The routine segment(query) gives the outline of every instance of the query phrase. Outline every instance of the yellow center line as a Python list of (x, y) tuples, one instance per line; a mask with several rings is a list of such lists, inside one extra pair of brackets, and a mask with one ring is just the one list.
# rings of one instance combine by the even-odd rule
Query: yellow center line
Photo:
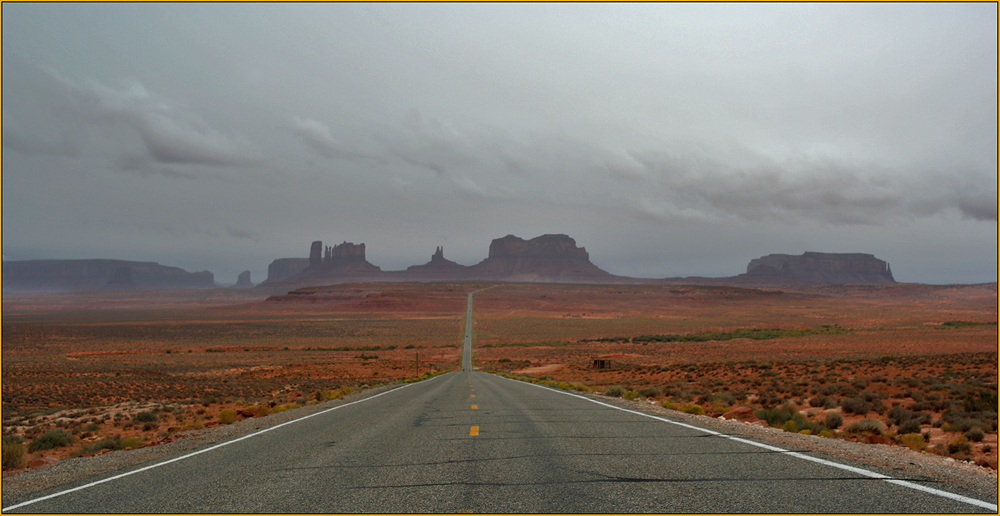
[(472, 393), (471, 397), (474, 398), (477, 396), (473, 394)]
[(478, 406), (474, 404), (470, 407), (474, 410), (478, 409)]
[(469, 435), (472, 436), (478, 436), (479, 434), (479, 426), (471, 426)]

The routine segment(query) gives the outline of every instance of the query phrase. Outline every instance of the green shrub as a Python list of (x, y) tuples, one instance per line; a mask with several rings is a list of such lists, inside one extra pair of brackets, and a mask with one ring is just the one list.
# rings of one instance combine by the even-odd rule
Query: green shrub
[(12, 436), (4, 436), (2, 442), (2, 468), (17, 468), (23, 466), (26, 462), (26, 448), (18, 437)]
[(672, 400), (668, 399), (661, 401), (661, 406), (670, 410), (680, 410), (681, 406), (676, 403)]
[(660, 395), (661, 393), (660, 389), (653, 387), (644, 387), (638, 391), (639, 395), (640, 395), (646, 398), (653, 398)]
[(963, 435), (969, 440), (975, 442), (980, 442), (985, 438), (985, 433), (980, 427), (974, 427), (963, 433)]
[(124, 448), (120, 437), (113, 438), (106, 438), (87, 445), (84, 445), (78, 453), (78, 455), (88, 455), (105, 449), (114, 450), (119, 450)]
[(793, 417), (790, 411), (782, 409), (772, 409), (764, 408), (755, 411), (755, 415), (759, 418), (767, 422), (769, 426), (777, 428), (782, 426)]
[(917, 433), (906, 433), (899, 437), (900, 442), (915, 451), (920, 451), (927, 447), (927, 442), (921, 434)]
[(809, 401), (809, 405), (813, 407), (819, 407), (827, 409), (836, 407), (837, 403), (835, 399), (827, 396), (820, 395), (812, 397)]
[(237, 418), (237, 414), (235, 410), (231, 409), (225, 409), (219, 412), (218, 418), (220, 423), (228, 425), (236, 422)]
[(700, 405), (694, 404), (686, 405), (681, 408), (682, 412), (695, 415), (705, 415), (705, 409)]
[(138, 448), (142, 446), (142, 442), (137, 438), (131, 437), (133, 438), (126, 438), (121, 441), (121, 445), (123, 449), (128, 448)]
[(881, 435), (884, 430), (884, 426), (881, 422), (875, 419), (863, 419), (845, 427), (845, 431), (852, 434), (869, 433), (879, 435)]
[(848, 398), (841, 401), (841, 407), (845, 413), (863, 415), (867, 414), (872, 408), (871, 404), (860, 398)]
[(637, 400), (639, 396), (638, 392), (634, 390), (628, 390), (622, 397), (629, 400)]
[(919, 434), (921, 427), (920, 420), (916, 418), (912, 418), (904, 422), (898, 426), (898, 433), (903, 434), (911, 434), (915, 433)]
[(782, 429), (787, 432), (791, 432), (793, 433), (798, 432), (798, 429), (796, 423), (793, 419), (789, 419), (783, 424)]
[(605, 390), (604, 394), (608, 396), (617, 397), (621, 397), (627, 393), (626, 389), (620, 386), (610, 386)]
[[(859, 393), (858, 397), (862, 399), (867, 402), (872, 402), (882, 399), (881, 395), (879, 393), (865, 389)], [(857, 386), (856, 382), (854, 386)]]
[(825, 423), (824, 423), (827, 428), (833, 430), (839, 428), (843, 423), (843, 419), (840, 413), (836, 412), (829, 412), (826, 416)]
[(36, 451), (68, 446), (73, 440), (72, 436), (68, 433), (62, 430), (50, 430), (33, 440), (27, 449), (32, 452)]
[(956, 440), (948, 444), (947, 449), (950, 454), (968, 454), (971, 450), (971, 446), (968, 442), (968, 440), (963, 437)]
[(149, 422), (154, 422), (158, 421), (158, 416), (153, 412), (147, 411), (143, 411), (145, 412), (140, 412), (135, 415), (134, 420), (138, 422), (142, 422), (146, 423)]
[(736, 402), (736, 398), (733, 394), (726, 392), (722, 392), (714, 394), (709, 397), (709, 401), (716, 404), (721, 404), (727, 406), (732, 406)]
[(977, 427), (985, 431), (990, 430), (991, 426), (990, 424), (974, 419), (960, 419), (958, 420), (944, 424), (941, 426), (943, 430), (953, 432), (966, 432), (973, 428)]

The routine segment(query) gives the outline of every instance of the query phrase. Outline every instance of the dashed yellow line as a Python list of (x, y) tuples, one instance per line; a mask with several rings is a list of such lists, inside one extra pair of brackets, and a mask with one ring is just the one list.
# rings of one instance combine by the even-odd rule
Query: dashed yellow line
[(470, 407), (474, 410), (478, 409), (478, 406), (474, 404)]
[(474, 394), (472, 394), (471, 397), (474, 398), (477, 396)]
[(479, 426), (471, 426), (469, 435), (472, 436), (478, 436), (479, 434)]

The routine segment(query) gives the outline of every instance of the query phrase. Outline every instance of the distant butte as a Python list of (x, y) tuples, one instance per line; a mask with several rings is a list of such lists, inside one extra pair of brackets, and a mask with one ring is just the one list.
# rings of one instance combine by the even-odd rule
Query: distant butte
[(497, 281), (581, 283), (602, 283), (635, 282), (634, 278), (615, 276), (601, 269), (589, 261), (589, 256), (585, 248), (577, 246), (575, 240), (564, 234), (547, 234), (526, 241), (513, 235), (509, 235), (492, 241), (487, 259), (470, 268), (473, 278)]
[(802, 286), (828, 284), (884, 284), (895, 283), (889, 264), (869, 254), (855, 253), (830, 253), (806, 252), (801, 255), (773, 254), (751, 260), (747, 267), (747, 272), (736, 276), (723, 278), (703, 278), (699, 277), (669, 278), (663, 281), (675, 284), (717, 284), (755, 286)]
[(443, 251), (443, 247), (438, 246), (436, 249), (429, 262), (422, 265), (416, 265), (408, 267), (405, 271), (400, 272), (415, 278), (419, 277), (424, 280), (428, 280), (445, 279), (449, 277), (460, 277), (468, 274), (469, 267), (444, 258)]
[(765, 280), (770, 283), (803, 284), (878, 284), (895, 283), (889, 264), (869, 254), (853, 253), (829, 253), (807, 252), (800, 255), (773, 254), (752, 260), (747, 267), (747, 272), (736, 277), (739, 281), (758, 282)]

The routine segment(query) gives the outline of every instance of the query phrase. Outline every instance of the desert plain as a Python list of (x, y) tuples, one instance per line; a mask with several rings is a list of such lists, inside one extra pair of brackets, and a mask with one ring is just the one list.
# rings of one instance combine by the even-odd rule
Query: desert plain
[[(812, 286), (785, 289), (651, 284), (609, 285), (503, 283), (474, 297), (474, 367), (560, 388), (601, 393), (706, 416), (736, 418), (795, 432), (886, 446), (905, 446), (997, 469), (997, 284), (935, 286), (914, 284)], [(351, 283), (281, 292), (263, 290), (141, 291), (3, 295), (2, 345), (4, 475), (59, 460), (169, 442), (208, 427), (293, 409), (371, 387), (422, 378), (459, 368), (467, 293), (495, 283)]]

